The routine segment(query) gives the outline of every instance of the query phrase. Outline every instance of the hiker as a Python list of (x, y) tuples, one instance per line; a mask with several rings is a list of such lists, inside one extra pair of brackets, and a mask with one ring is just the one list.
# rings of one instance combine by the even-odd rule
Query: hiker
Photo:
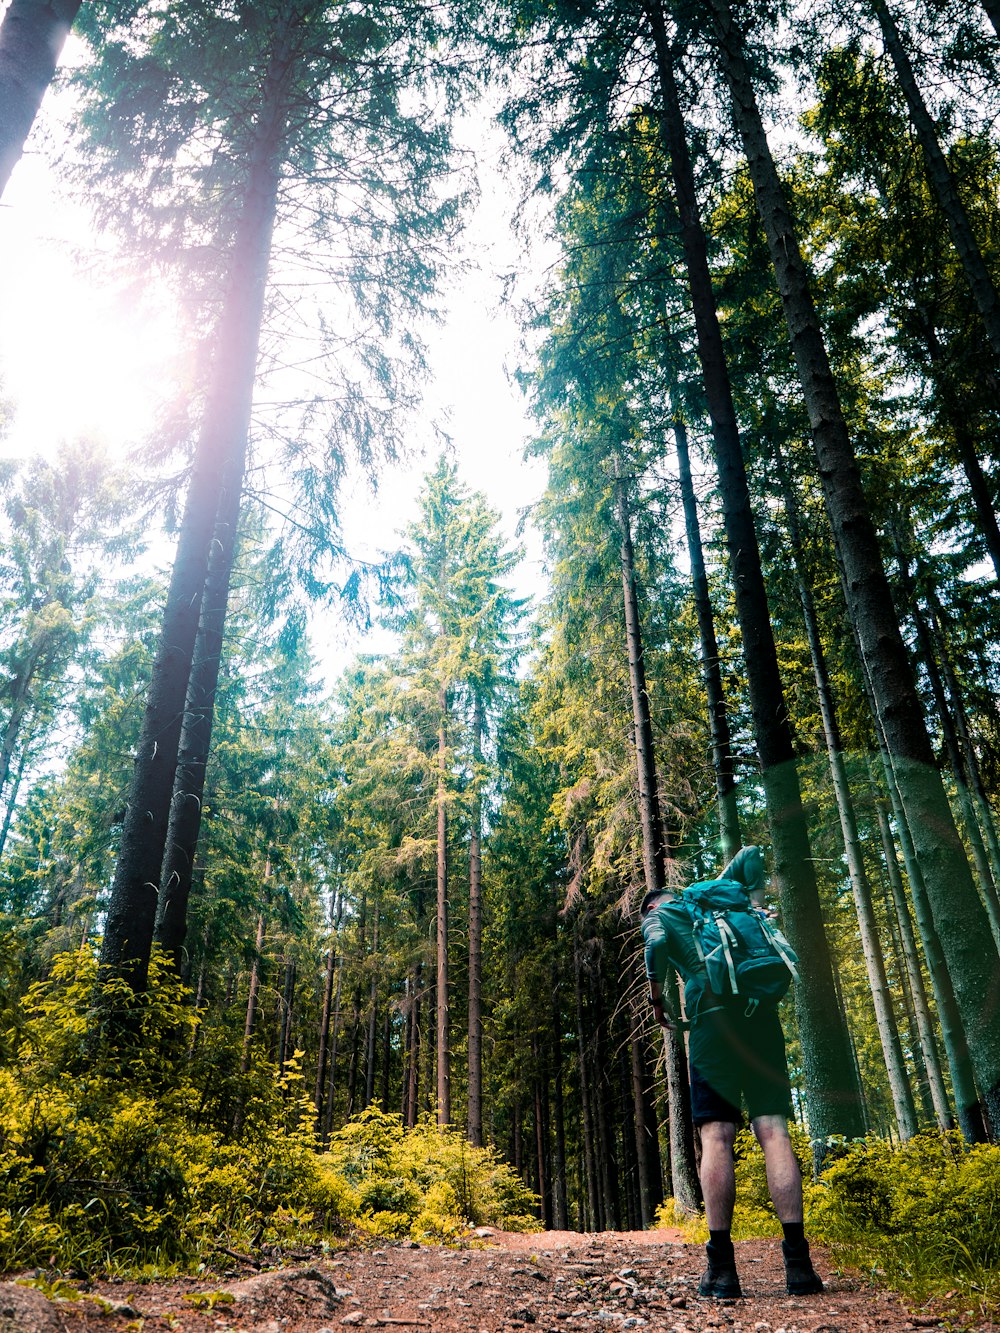
[[(753, 846), (742, 849), (723, 871), (720, 879), (691, 886), (679, 894), (649, 893), (642, 902), (641, 919), (651, 1003), (660, 1026), (688, 1030), (692, 1118), (701, 1139), (700, 1177), (710, 1235), (707, 1247), (707, 1268), (699, 1283), (699, 1294), (725, 1300), (742, 1296), (730, 1231), (735, 1200), (734, 1140), (742, 1119), (741, 1099), (764, 1155), (769, 1192), (784, 1233), (782, 1246), (788, 1294), (801, 1295), (823, 1291), (823, 1284), (813, 1267), (804, 1233), (801, 1173), (790, 1142), (787, 1121), (793, 1115), (784, 1039), (776, 1005), (796, 975), (797, 958), (764, 909), (765, 882), (761, 850)], [(667, 1013), (662, 990), (669, 966), (682, 973), (686, 1019)]]

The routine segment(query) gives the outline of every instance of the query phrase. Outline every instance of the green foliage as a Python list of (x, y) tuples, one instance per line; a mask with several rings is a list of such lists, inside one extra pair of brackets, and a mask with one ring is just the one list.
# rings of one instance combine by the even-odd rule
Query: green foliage
[[(964, 1302), (977, 1301), (984, 1310), (997, 1307), (1000, 1291), (1000, 1148), (986, 1144), (968, 1145), (959, 1133), (925, 1133), (899, 1145), (874, 1136), (833, 1147), (834, 1159), (805, 1190), (806, 1228), (810, 1238), (834, 1246), (838, 1260), (891, 1284), (918, 1299), (952, 1293)], [(763, 1154), (751, 1131), (743, 1130), (736, 1138), (736, 1204), (732, 1232), (736, 1240), (782, 1235), (768, 1194)], [(808, 1181), (811, 1145), (805, 1133), (792, 1129), (793, 1146)], [(687, 1238), (697, 1243), (708, 1239), (704, 1214), (684, 1224)], [(671, 1199), (657, 1212), (657, 1226), (678, 1226)]]
[(423, 1240), (451, 1240), (470, 1226), (493, 1225), (507, 1230), (530, 1231), (539, 1227), (533, 1212), (537, 1199), (491, 1148), (474, 1148), (458, 1130), (438, 1127), (431, 1115), (424, 1115), (413, 1130), (404, 1130), (399, 1116), (387, 1114), (375, 1103), (334, 1135), (322, 1167), (336, 1179), (346, 1182), (355, 1191), (357, 1224), (376, 1235), (409, 1236)]
[(807, 1191), (807, 1219), (815, 1237), (838, 1246), (847, 1260), (922, 1297), (953, 1289), (994, 1308), (1000, 1297), (1000, 1148), (983, 1144), (969, 1146), (956, 1131), (948, 1134), (924, 1133), (899, 1146), (873, 1137), (850, 1144)]
[(197, 1020), (185, 989), (154, 955), (149, 991), (137, 998), (118, 983), (110, 983), (114, 998), (131, 1000), (128, 1026), (134, 1039), (127, 1049), (109, 1054), (91, 1039), (98, 964), (90, 951), (58, 956), (47, 979), (31, 987), (15, 1061), (0, 1074), (0, 1269), (7, 1271), (43, 1263), (61, 1269), (167, 1269), (207, 1261), (220, 1246), (248, 1248), (319, 1242), (355, 1221), (369, 1233), (449, 1240), (481, 1221), (526, 1230), (535, 1198), (491, 1150), (472, 1149), (457, 1132), (437, 1129), (428, 1118), (413, 1133), (374, 1106), (338, 1133), (327, 1155), (317, 1153), (312, 1103), (304, 1096), (297, 1052), (281, 1073), (266, 1064), (251, 1072), (242, 1091), (244, 1114), (238, 1136), (228, 1124), (204, 1124), (207, 1096), (187, 1055)]

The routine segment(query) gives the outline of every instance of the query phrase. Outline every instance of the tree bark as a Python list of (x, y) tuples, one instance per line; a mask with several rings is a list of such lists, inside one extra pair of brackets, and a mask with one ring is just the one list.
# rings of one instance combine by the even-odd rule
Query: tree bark
[(873, 694), (926, 887), (934, 922), (954, 985), (976, 1078), (991, 1122), (1000, 1126), (1000, 1044), (995, 1040), (1000, 983), (994, 956), (980, 947), (989, 930), (933, 755), (856, 460), (846, 426), (793, 223), (767, 141), (747, 64), (742, 37), (727, 0), (705, 0), (714, 19), (722, 69), (730, 89), (733, 109), (767, 239), (810, 422), (823, 492), (843, 575), (848, 608), (871, 679)]
[(451, 1119), (448, 990), (448, 908), (447, 805), (447, 690), (442, 686), (439, 698), (439, 715), (437, 775), (437, 869), (436, 904), (436, 1031), (437, 1117), (439, 1125), (448, 1125)]
[(874, 910), (872, 892), (864, 862), (830, 677), (824, 652), (800, 526), (798, 501), (779, 445), (775, 442), (773, 449), (776, 476), (783, 501), (792, 560), (795, 567), (831, 773), (868, 980), (899, 1133), (904, 1142), (917, 1133), (917, 1117), (895, 1017)]
[(583, 988), (583, 962), (582, 958), (580, 922), (578, 917), (574, 925), (573, 950), (575, 1003), (576, 1007), (576, 1027), (583, 1137), (582, 1149), (584, 1161), (590, 1228), (596, 1231), (603, 1230), (603, 1215), (600, 1205), (600, 1192), (598, 1188), (594, 1147), (595, 1143), (595, 1119), (593, 1109), (593, 1095), (590, 1077), (590, 1062), (588, 1058), (588, 1043), (585, 1031), (585, 1018)]
[(203, 811), (205, 787), (231, 579), (237, 547), (242, 478), (242, 453), (228, 470), (220, 497), (180, 737), (164, 856), (159, 879), (161, 888), (157, 906), (155, 940), (180, 972), (187, 929), (187, 912)]
[[(637, 766), (641, 835), (646, 892), (662, 890), (666, 884), (666, 850), (660, 808), (652, 726), (644, 662), (644, 652), (639, 611), (629, 503), (625, 480), (621, 475), (620, 459), (615, 458), (615, 484), (628, 666), (633, 714), (633, 735)], [(688, 1093), (688, 1066), (683, 1041), (675, 1030), (664, 1030), (663, 1037), (667, 1074), (670, 1118), (672, 1193), (682, 1208), (693, 1213), (700, 1203), (700, 1192), (695, 1161), (693, 1128)], [(676, 977), (670, 974), (662, 983), (664, 996), (673, 1013), (679, 1010)]]
[(481, 698), (477, 690), (474, 697), (472, 730), (474, 775), (470, 815), (469, 874), (469, 914), (468, 923), (469, 945), (468, 1010), (468, 1104), (467, 1133), (471, 1144), (481, 1147), (483, 1143), (482, 1120), (482, 920), (481, 801), (478, 770), (482, 759), (482, 740), (484, 729), (484, 712)]
[[(130, 789), (106, 923), (99, 975), (124, 979), (135, 992), (145, 991), (156, 916), (157, 899), (178, 755), (179, 740), (212, 541), (224, 485), (241, 487), (279, 182), (289, 86), (294, 65), (287, 19), (280, 27), (265, 78), (246, 188), (229, 267), (229, 287), (215, 340), (216, 357), (183, 518)], [(118, 1019), (103, 1013), (104, 1027), (112, 1034)]]
[(317, 1071), (314, 1092), (314, 1102), (316, 1109), (318, 1123), (322, 1126), (324, 1111), (324, 1096), (326, 1085), (327, 1061), (337, 953), (336, 944), (336, 935), (332, 935), (327, 955), (324, 984), (322, 1013), (320, 1023), (317, 1062)]
[(553, 1062), (553, 1101), (554, 1137), (552, 1167), (553, 1223), (555, 1230), (566, 1230), (568, 1225), (567, 1168), (563, 1077), (562, 1024), (559, 1000), (558, 980), (553, 996), (552, 1056)]
[(722, 864), (728, 864), (742, 847), (742, 841), (733, 770), (731, 741), (713, 611), (704, 560), (697, 504), (692, 478), (686, 423), (675, 408), (672, 423), (678, 459), (680, 487), (700, 643), (702, 672), (707, 698), (720, 827)]
[(921, 1058), (925, 1069), (935, 1119), (939, 1129), (944, 1130), (953, 1125), (953, 1115), (949, 1104), (932, 1017), (922, 973), (919, 954), (888, 816), (881, 797), (876, 797), (876, 804), (887, 879), (900, 935), (900, 943), (912, 1002)]
[(10, 0), (0, 28), (0, 197), (19, 158), (45, 94), (52, 81), (64, 44), (80, 6), (80, 0)]
[(919, 88), (913, 68), (899, 29), (885, 0), (868, 0), (880, 26), (885, 45), (895, 70), (924, 159), (928, 180), (945, 219), (949, 234), (963, 267), (968, 284), (991, 346), (995, 363), (1000, 367), (1000, 297), (985, 261), (938, 138), (936, 128)]
[(658, 0), (649, 0), (647, 11), (652, 27), (663, 107), (662, 128), (670, 160), (707, 403), (709, 409), (731, 569), (765, 795), (784, 928), (803, 965), (795, 992), (814, 1150), (818, 1156), (830, 1135), (842, 1133), (852, 1138), (863, 1133), (860, 1090), (855, 1076), (848, 1031), (836, 1001), (832, 964), (824, 925), (795, 759), (793, 741), (779, 671), (744, 462), (708, 263), (705, 235), (699, 217), (694, 180), (669, 45)]

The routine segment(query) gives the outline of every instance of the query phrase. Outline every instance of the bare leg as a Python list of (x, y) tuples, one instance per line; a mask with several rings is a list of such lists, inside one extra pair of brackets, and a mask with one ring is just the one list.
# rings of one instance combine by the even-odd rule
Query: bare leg
[(776, 1115), (766, 1115), (755, 1118), (751, 1125), (764, 1153), (768, 1186), (778, 1219), (783, 1223), (801, 1223), (803, 1218), (802, 1182), (800, 1169), (791, 1146), (786, 1118)]
[(733, 1148), (737, 1127), (730, 1122), (714, 1121), (700, 1126), (700, 1132), (702, 1153), (700, 1177), (706, 1210), (706, 1220), (710, 1230), (728, 1230), (731, 1226), (735, 1201), (735, 1182)]

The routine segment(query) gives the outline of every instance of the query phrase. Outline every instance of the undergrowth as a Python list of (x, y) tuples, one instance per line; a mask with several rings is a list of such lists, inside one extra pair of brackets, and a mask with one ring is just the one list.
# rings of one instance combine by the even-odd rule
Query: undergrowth
[[(535, 1197), (491, 1150), (472, 1148), (460, 1134), (425, 1121), (405, 1132), (399, 1119), (374, 1105), (340, 1131), (322, 1153), (315, 1134), (315, 1114), (296, 1058), (282, 1072), (258, 1055), (244, 1073), (239, 1048), (213, 1045), (211, 1055), (199, 1052), (189, 994), (166, 965), (154, 957), (148, 991), (137, 1000), (120, 984), (98, 986), (95, 956), (86, 952), (57, 957), (46, 980), (32, 987), (7, 1046), (14, 1056), (0, 1074), (0, 1272), (35, 1267), (86, 1274), (169, 1275), (214, 1262), (226, 1253), (320, 1246), (350, 1231), (448, 1241), (477, 1224), (533, 1230)], [(111, 1006), (128, 1009), (127, 1042), (101, 1041), (97, 1017)]]
[[(837, 1263), (857, 1269), (877, 1283), (894, 1287), (916, 1302), (945, 1296), (959, 1314), (995, 1314), (1000, 1308), (1000, 1146), (968, 1145), (959, 1133), (923, 1132), (902, 1145), (875, 1138), (831, 1144), (826, 1166), (816, 1181), (809, 1183), (811, 1151), (807, 1136), (796, 1130), (792, 1142), (803, 1169), (807, 1235), (833, 1247)], [(782, 1235), (770, 1203), (762, 1152), (748, 1129), (738, 1135), (736, 1145), (737, 1200), (733, 1226), (734, 1240)], [(690, 1240), (708, 1240), (703, 1214), (682, 1224)], [(660, 1225), (677, 1225), (672, 1200), (657, 1215)]]

